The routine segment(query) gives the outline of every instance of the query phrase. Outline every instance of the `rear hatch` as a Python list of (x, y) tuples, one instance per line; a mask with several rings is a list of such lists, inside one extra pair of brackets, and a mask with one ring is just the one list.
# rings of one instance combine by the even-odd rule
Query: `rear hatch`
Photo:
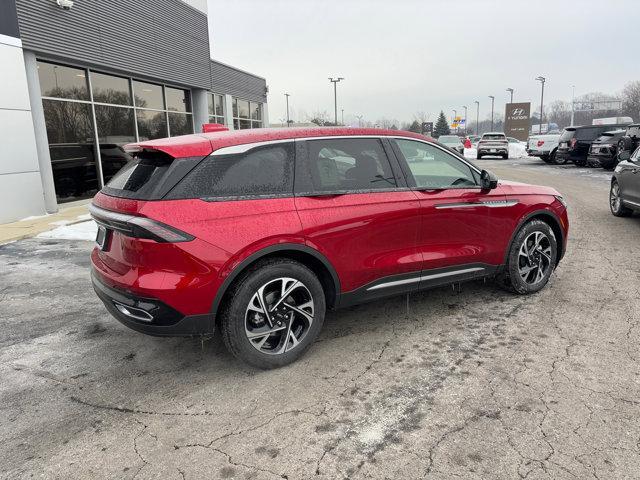
[(618, 141), (624, 133), (624, 131), (618, 131), (616, 132), (605, 132), (592, 143), (590, 147), (589, 154), (594, 155), (609, 155), (614, 154)]
[(575, 143), (576, 128), (568, 127), (565, 128), (560, 137), (558, 147), (558, 151), (562, 151), (564, 152), (568, 151), (570, 147), (572, 147)]

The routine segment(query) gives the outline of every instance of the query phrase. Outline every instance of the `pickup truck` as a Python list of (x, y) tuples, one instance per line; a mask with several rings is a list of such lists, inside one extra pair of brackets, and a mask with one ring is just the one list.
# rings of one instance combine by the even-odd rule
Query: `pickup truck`
[(561, 133), (554, 134), (534, 135), (529, 137), (526, 150), (529, 155), (541, 158), (544, 162), (552, 164), (555, 163), (556, 154)]

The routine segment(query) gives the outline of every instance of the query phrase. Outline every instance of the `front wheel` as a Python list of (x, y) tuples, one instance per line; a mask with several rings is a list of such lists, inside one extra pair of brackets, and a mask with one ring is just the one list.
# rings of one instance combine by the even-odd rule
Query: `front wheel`
[(291, 363), (303, 355), (317, 337), (322, 327), (326, 308), (323, 288), (315, 274), (302, 264), (286, 258), (276, 258), (260, 263), (253, 267), (236, 282), (222, 311), (221, 324), (223, 340), (229, 351), (237, 358), (255, 367), (266, 369), (280, 367)]
[(613, 215), (619, 217), (626, 217), (632, 215), (632, 210), (624, 206), (622, 202), (621, 194), (619, 185), (617, 181), (613, 181), (611, 185), (610, 192), (610, 209)]
[(547, 284), (552, 273), (555, 268), (558, 252), (557, 240), (553, 231), (548, 224), (540, 220), (532, 220), (523, 225), (517, 234), (510, 248), (506, 270), (505, 285), (518, 294), (530, 294), (539, 291)]

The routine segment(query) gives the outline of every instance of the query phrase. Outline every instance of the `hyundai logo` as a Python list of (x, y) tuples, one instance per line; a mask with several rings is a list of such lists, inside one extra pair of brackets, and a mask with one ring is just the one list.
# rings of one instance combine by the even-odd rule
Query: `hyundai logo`
[(520, 116), (525, 114), (525, 110), (521, 108), (517, 108), (513, 110), (512, 115), (513, 116)]

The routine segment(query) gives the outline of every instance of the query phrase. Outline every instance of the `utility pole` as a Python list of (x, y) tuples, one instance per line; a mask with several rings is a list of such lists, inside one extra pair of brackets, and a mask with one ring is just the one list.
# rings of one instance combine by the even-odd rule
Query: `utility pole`
[(343, 127), (344, 125), (344, 109), (341, 109), (341, 123)]
[(358, 120), (358, 127), (361, 128), (362, 126), (362, 121), (361, 123), (363, 116), (364, 115), (356, 115), (356, 117)]
[(541, 76), (537, 76), (535, 80), (541, 82), (541, 98), (540, 115), (539, 134), (542, 134), (543, 114), (544, 89), (545, 81), (546, 83), (546, 78)]
[(493, 96), (488, 96), (488, 98), (490, 98), (492, 103), (491, 112), (491, 131), (495, 130), (494, 129), (494, 105), (495, 97)]
[(475, 131), (476, 137), (479, 133), (479, 101), (474, 101), (477, 107), (476, 120), (476, 133)]
[(286, 102), (286, 115), (287, 127), (290, 127), (289, 107), (289, 98), (290, 94), (286, 93), (285, 92)]
[(573, 126), (574, 126), (575, 106), (575, 85), (572, 85), (572, 101), (571, 118), (570, 125)]
[(514, 89), (512, 88), (507, 88), (506, 91), (509, 92), (510, 92), (510, 103), (513, 103), (513, 97)]
[(464, 131), (465, 137), (467, 134), (467, 114), (468, 108), (465, 104), (465, 106), (463, 106), (465, 112), (464, 116), (465, 126)]
[(335, 122), (333, 123), (337, 126), (338, 124), (337, 119), (338, 121), (337, 111), (338, 113), (337, 104), (337, 83), (345, 79), (343, 77), (339, 77), (335, 78), (329, 77), (329, 81), (333, 83), (334, 87), (334, 118)]

